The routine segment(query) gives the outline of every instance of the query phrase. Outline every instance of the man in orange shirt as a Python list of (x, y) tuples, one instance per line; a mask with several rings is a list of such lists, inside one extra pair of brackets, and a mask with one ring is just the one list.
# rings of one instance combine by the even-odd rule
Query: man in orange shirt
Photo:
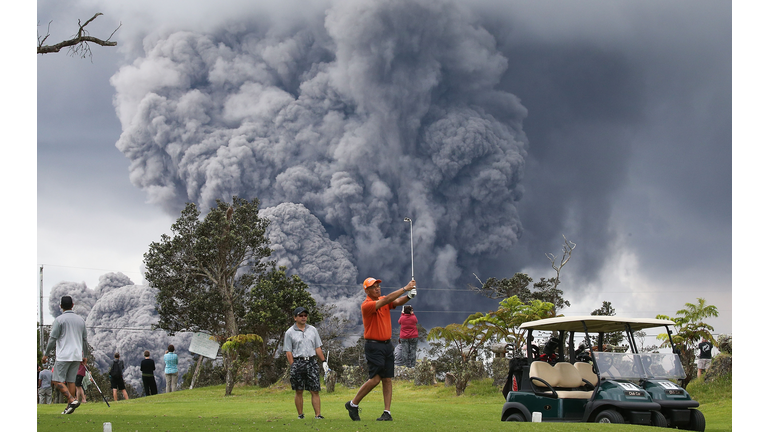
[(402, 295), (416, 288), (416, 281), (412, 279), (408, 285), (385, 296), (381, 296), (380, 280), (373, 278), (367, 278), (364, 282), (364, 289), (367, 296), (361, 307), (364, 328), (365, 348), (365, 354), (368, 367), (369, 380), (363, 384), (353, 399), (344, 405), (353, 421), (360, 421), (358, 406), (362, 399), (381, 382), (385, 408), (384, 412), (378, 421), (392, 421), (390, 410), (392, 395), (392, 379), (394, 375), (394, 348), (391, 342), (392, 330), (390, 310), (407, 303), (411, 297)]

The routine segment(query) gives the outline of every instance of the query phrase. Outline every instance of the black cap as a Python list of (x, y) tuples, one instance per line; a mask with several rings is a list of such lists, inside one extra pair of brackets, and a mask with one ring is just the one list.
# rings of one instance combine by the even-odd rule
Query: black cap
[(73, 306), (73, 301), (71, 297), (69, 296), (63, 296), (61, 299), (60, 305), (63, 309), (67, 310), (72, 308)]
[(306, 309), (303, 307), (298, 307), (294, 310), (293, 315), (293, 316), (297, 316), (303, 312), (307, 312), (308, 313), (307, 309)]

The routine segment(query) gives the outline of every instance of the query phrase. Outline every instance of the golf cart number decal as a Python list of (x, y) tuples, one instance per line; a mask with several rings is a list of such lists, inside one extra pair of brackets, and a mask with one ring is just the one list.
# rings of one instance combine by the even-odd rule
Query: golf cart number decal
[(632, 383), (618, 383), (618, 385), (624, 389), (624, 393), (626, 396), (637, 397), (644, 397), (644, 392), (638, 387)]
[(616, 383), (620, 386), (625, 390), (630, 391), (636, 391), (640, 389), (635, 385), (636, 384), (631, 383)]
[(667, 381), (662, 381), (658, 383), (663, 387), (668, 390), (680, 390), (680, 388), (675, 384), (671, 382)]

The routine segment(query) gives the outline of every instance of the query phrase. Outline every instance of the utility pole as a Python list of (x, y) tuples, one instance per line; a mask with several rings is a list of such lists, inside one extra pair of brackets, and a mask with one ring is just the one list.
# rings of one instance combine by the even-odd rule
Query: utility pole
[(43, 314), (44, 316), (43, 309), (43, 265), (40, 265), (40, 284), (39, 288), (40, 296), (39, 308), (40, 342), (40, 350), (45, 354), (44, 328), (43, 319)]

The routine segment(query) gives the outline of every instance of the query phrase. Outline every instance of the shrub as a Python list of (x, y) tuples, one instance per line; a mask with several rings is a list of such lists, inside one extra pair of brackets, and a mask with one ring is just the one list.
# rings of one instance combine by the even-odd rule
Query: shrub
[(709, 368), (703, 376), (705, 383), (709, 383), (721, 377), (732, 375), (732, 355), (721, 353), (714, 358)]
[(728, 334), (723, 334), (718, 336), (717, 341), (717, 345), (719, 352), (727, 354), (732, 355), (732, 336)]

